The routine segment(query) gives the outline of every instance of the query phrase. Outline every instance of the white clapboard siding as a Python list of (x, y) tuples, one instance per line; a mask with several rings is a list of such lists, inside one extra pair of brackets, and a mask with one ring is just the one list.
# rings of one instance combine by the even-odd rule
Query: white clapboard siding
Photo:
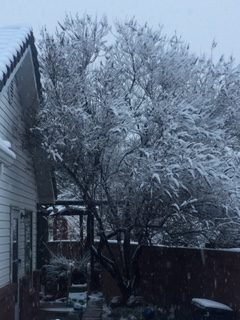
[[(19, 216), (26, 210), (33, 211), (33, 267), (36, 267), (36, 205), (38, 200), (37, 195), (37, 190), (31, 153), (26, 149), (25, 120), (24, 114), (30, 111), (24, 109), (25, 106), (21, 105), (20, 92), (19, 94), (16, 79), (17, 67), (3, 89), (0, 93), (0, 137), (11, 142), (13, 151), (16, 155), (16, 159), (13, 165), (9, 167), (4, 167), (3, 173), (0, 177), (0, 288), (11, 281), (11, 224), (10, 226), (11, 206), (19, 210)], [(24, 219), (19, 219), (19, 257), (21, 260), (19, 267), (19, 277), (24, 276), (25, 256), (25, 248)], [(29, 59), (32, 57), (28, 49), (19, 63), (20, 65), (24, 59)], [(13, 93), (10, 100), (8, 89), (11, 82), (14, 87)]]

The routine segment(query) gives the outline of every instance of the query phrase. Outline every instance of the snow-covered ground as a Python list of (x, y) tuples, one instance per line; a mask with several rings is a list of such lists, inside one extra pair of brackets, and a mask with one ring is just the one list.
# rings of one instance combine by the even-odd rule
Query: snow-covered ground
[(229, 311), (233, 311), (230, 307), (226, 305), (213, 300), (198, 298), (193, 298), (192, 301), (193, 304), (200, 307), (200, 308), (204, 308), (219, 309)]

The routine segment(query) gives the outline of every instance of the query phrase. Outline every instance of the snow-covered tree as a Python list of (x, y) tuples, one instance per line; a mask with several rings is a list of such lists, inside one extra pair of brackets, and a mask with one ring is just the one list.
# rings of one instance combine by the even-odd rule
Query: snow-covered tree
[[(110, 29), (105, 18), (100, 20), (85, 16), (81, 18), (67, 16), (54, 36), (44, 30), (40, 47), (40, 62), (43, 81), (44, 97), (37, 130), (42, 136), (42, 144), (60, 172), (74, 184), (76, 196), (84, 200), (87, 208), (96, 218), (101, 234), (106, 240), (106, 226), (117, 234), (124, 232), (126, 241), (128, 232), (138, 243), (153, 242), (168, 244), (201, 245), (207, 242), (213, 242), (229, 229), (238, 230), (239, 210), (239, 166), (240, 156), (238, 119), (240, 119), (240, 70), (232, 60), (226, 62), (223, 57), (216, 64), (204, 57), (196, 57), (182, 40), (175, 35), (169, 38), (164, 35), (161, 29), (153, 30), (147, 25), (141, 26), (133, 19), (123, 23), (117, 23), (111, 37), (109, 33)], [(101, 215), (95, 204), (98, 200), (103, 202)]]

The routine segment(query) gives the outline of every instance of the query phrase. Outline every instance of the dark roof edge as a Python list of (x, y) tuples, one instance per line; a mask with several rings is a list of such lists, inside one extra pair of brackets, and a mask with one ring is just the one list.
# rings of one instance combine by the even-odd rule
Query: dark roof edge
[(7, 72), (5, 73), (0, 81), (0, 92), (1, 92), (6, 83), (9, 78), (25, 52), (29, 46), (30, 46), (32, 54), (34, 69), (35, 73), (36, 83), (39, 97), (40, 101), (42, 97), (41, 91), (42, 93), (42, 90), (40, 78), (39, 64), (37, 56), (37, 50), (35, 44), (35, 39), (32, 31), (30, 31), (24, 42), (21, 46), (17, 53), (17, 54), (14, 55), (10, 65), (7, 65)]
[(30, 33), (29, 45), (30, 43), (32, 54), (33, 62), (35, 73), (36, 82), (38, 93), (38, 95), (41, 102), (42, 99), (42, 92), (41, 77), (39, 67), (38, 54), (37, 49), (35, 45), (35, 38), (32, 31)]

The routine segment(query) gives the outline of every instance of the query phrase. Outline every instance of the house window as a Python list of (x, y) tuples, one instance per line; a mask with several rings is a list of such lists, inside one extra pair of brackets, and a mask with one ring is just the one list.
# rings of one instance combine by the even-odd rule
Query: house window
[(18, 273), (19, 255), (19, 251), (18, 253), (19, 247), (19, 227), (18, 212), (16, 209), (13, 215), (12, 213), (11, 225), (12, 233), (12, 282), (16, 284), (18, 281)]
[(32, 212), (27, 210), (26, 210), (24, 215), (24, 227), (25, 233), (24, 231), (25, 237), (25, 274), (30, 274), (32, 271)]
[(11, 206), (11, 239), (10, 237), (11, 245), (10, 255), (11, 267), (11, 280), (13, 284), (14, 284), (16, 289), (14, 293), (16, 303), (18, 300), (18, 286), (19, 272), (19, 268), (21, 260), (19, 258), (19, 226), (20, 212), (19, 208)]

